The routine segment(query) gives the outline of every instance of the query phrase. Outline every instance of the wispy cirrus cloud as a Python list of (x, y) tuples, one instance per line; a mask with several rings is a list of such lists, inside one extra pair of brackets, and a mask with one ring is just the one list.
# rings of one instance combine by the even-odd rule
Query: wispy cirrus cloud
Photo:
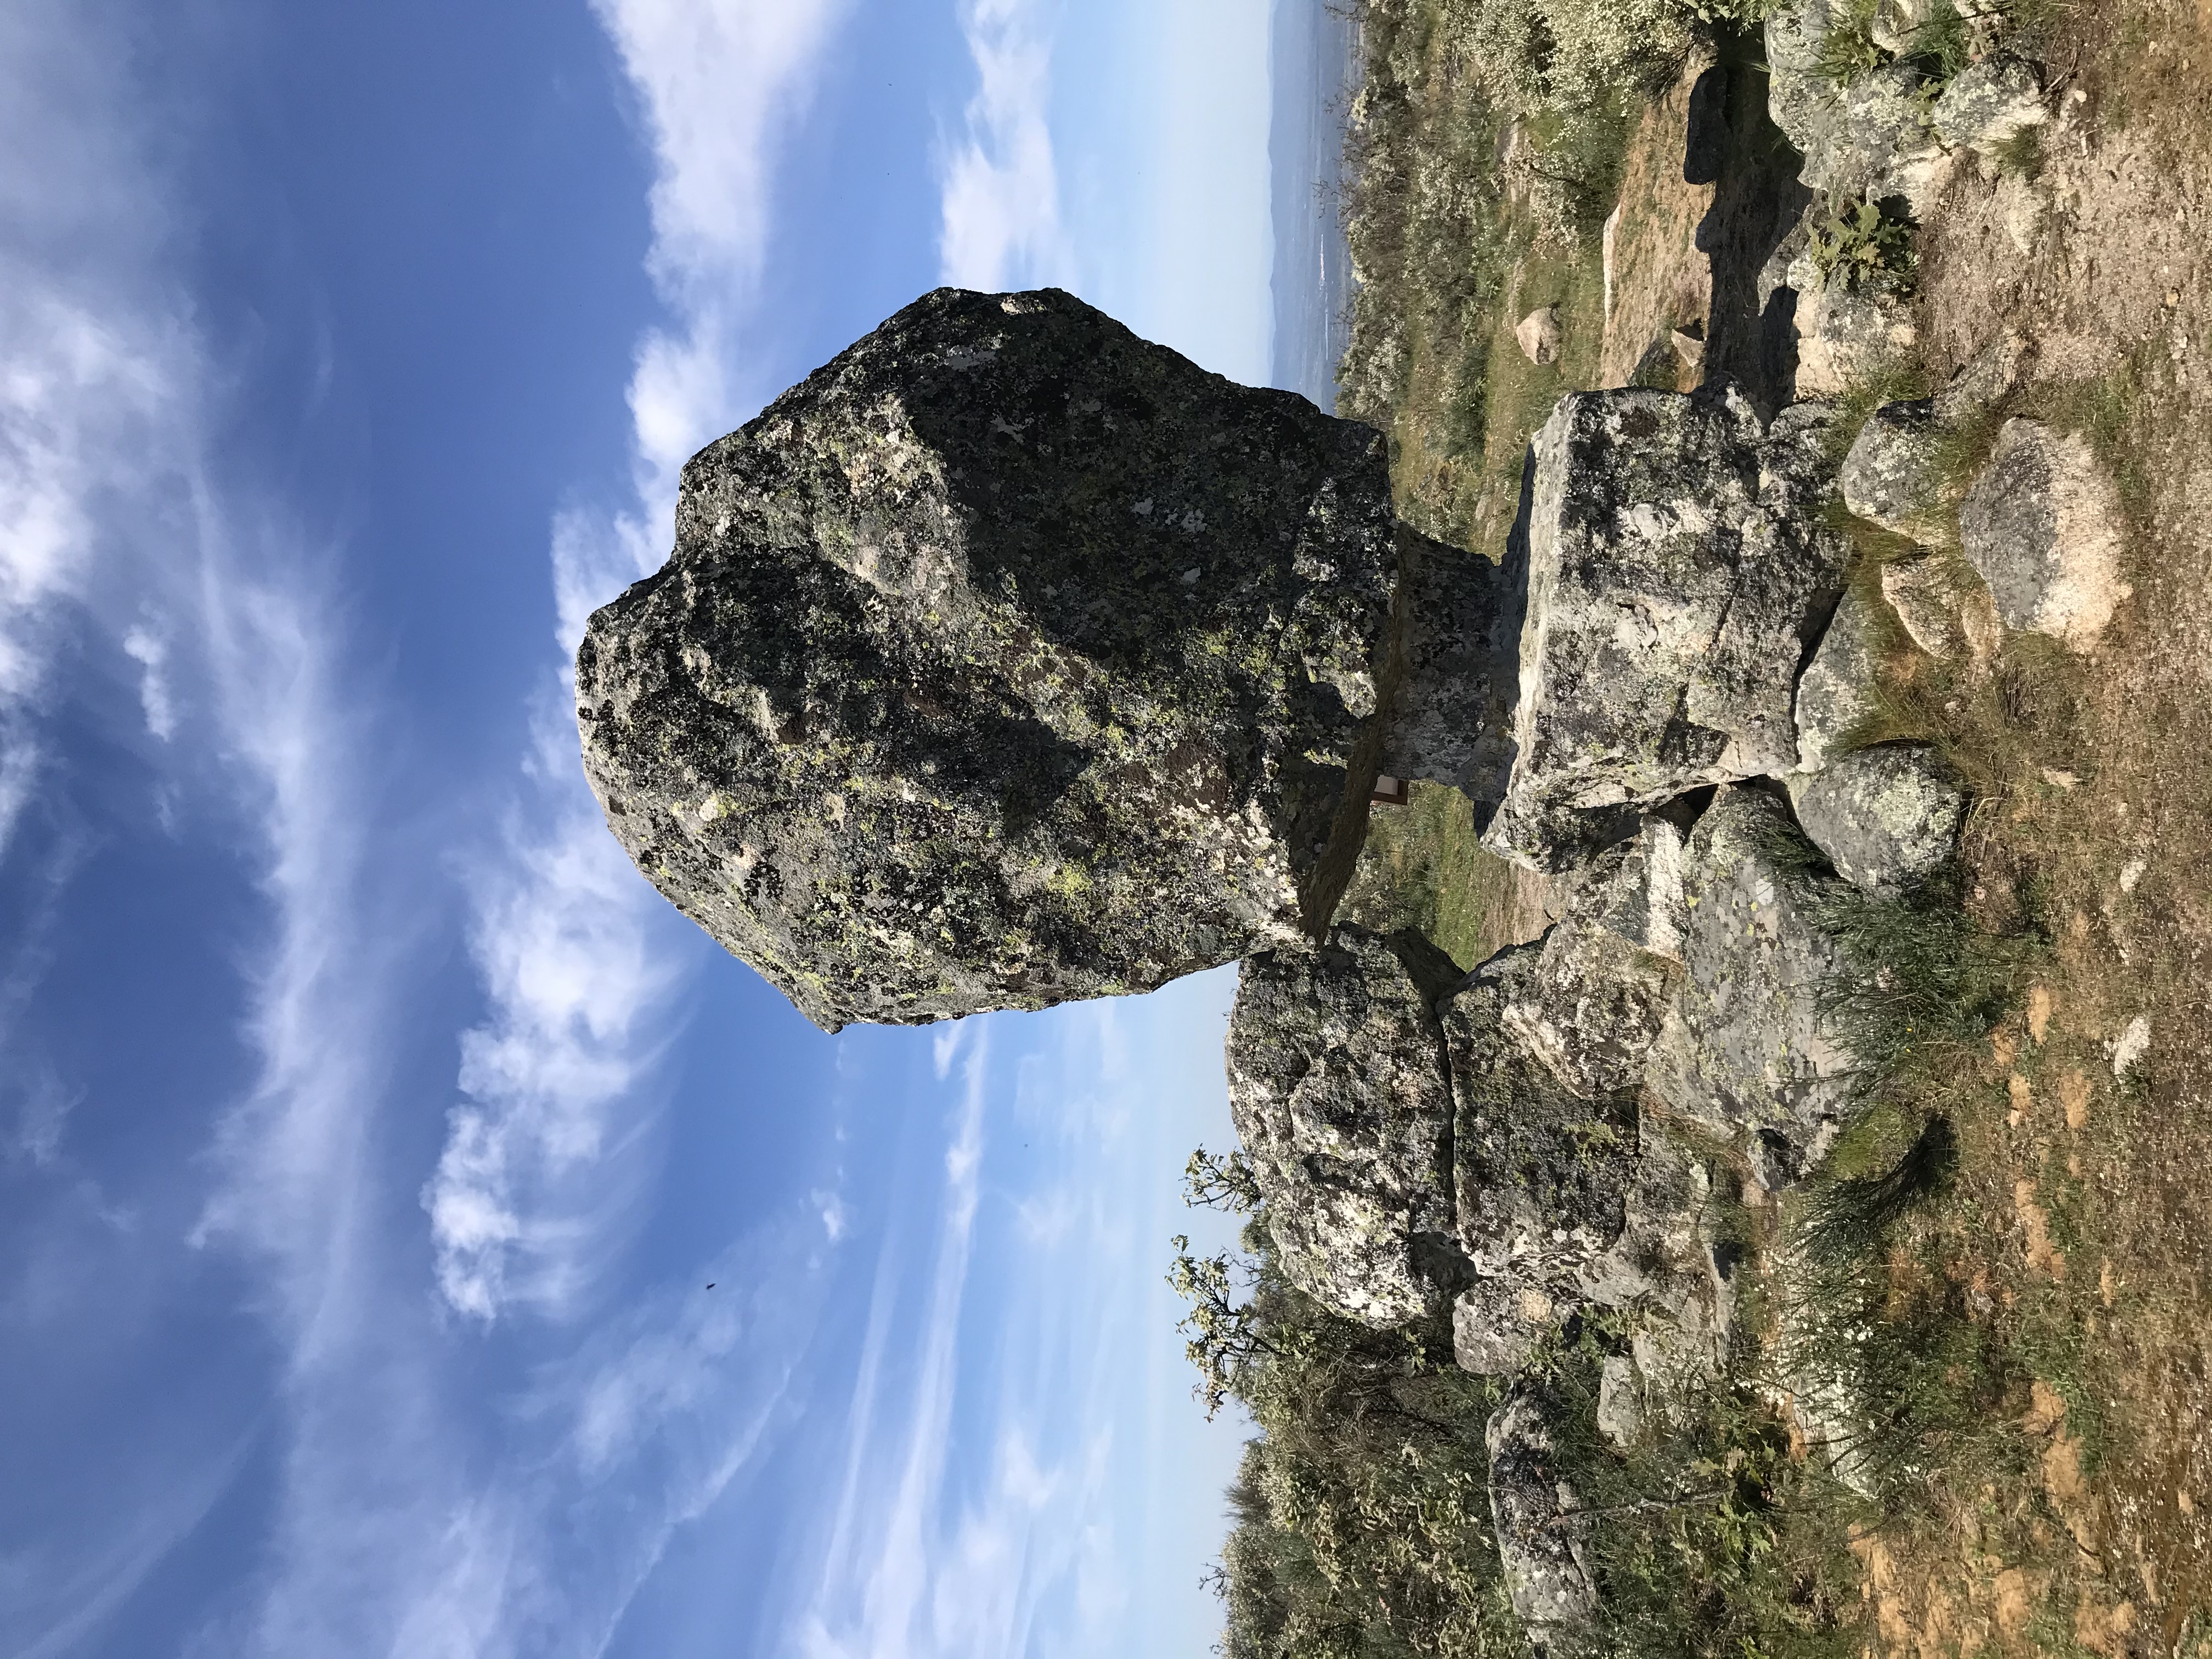
[(1074, 283), (1074, 246), (1062, 222), (1057, 168), (1048, 118), (1052, 83), (1051, 40), (1036, 0), (963, 0), (959, 16), (980, 82), (964, 112), (964, 134), (941, 163), (940, 266), (948, 284), (988, 291)]

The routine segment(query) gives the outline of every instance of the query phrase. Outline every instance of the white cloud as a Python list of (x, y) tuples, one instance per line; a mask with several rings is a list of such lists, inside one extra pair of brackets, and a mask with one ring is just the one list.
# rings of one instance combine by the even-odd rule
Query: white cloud
[(630, 392), (646, 521), (663, 524), (681, 464), (693, 451), (732, 426), (740, 368), (732, 361), (737, 329), (765, 258), (775, 160), (784, 132), (807, 103), (817, 64), (848, 0), (595, 0), (595, 9), (620, 54), (638, 97), (655, 164), (650, 271), (677, 319), (672, 331), (653, 332), (641, 344)]
[(125, 654), (141, 665), (141, 704), (149, 733), (166, 743), (174, 735), (176, 718), (167, 672), (169, 650), (167, 636), (143, 624), (132, 627), (124, 636), (121, 646)]
[(946, 283), (988, 291), (1075, 284), (1073, 246), (1062, 223), (1058, 175), (1049, 123), (1052, 73), (1050, 40), (1036, 0), (962, 0), (961, 21), (980, 82), (965, 112), (965, 134), (941, 164), (940, 263)]
[(550, 823), (540, 830), (511, 824), (499, 860), (469, 878), (475, 921), (471, 950), (491, 1006), (489, 1019), (463, 1035), (459, 1085), (467, 1102), (452, 1112), (447, 1145), (423, 1194), (437, 1249), (440, 1289), (459, 1312), (488, 1319), (516, 1300), (554, 1314), (574, 1309), (606, 1243), (596, 1219), (614, 1209), (623, 1191), (606, 1168), (612, 1148), (647, 1121), (651, 1107), (639, 1097), (665, 1040), (665, 997), (678, 976), (667, 936), (649, 927), (657, 899), (629, 864), (578, 779), (567, 714), (541, 702), (532, 779)]

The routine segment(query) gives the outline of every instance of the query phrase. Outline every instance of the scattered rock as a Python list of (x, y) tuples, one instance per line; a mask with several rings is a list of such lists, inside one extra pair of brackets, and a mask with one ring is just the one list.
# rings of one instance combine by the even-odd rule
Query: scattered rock
[(2113, 1073), (2116, 1079), (2123, 1079), (2139, 1064), (2148, 1049), (2151, 1030), (2147, 1016), (2139, 1014), (2131, 1019), (2113, 1042), (2111, 1049)]
[(1839, 480), (1844, 504), (1854, 514), (1893, 533), (1928, 541), (1941, 533), (1939, 491), (1936, 474), (1940, 441), (1929, 400), (1887, 404), (1877, 409), (1863, 427), (1844, 461)]
[(1416, 933), (1380, 934), (1340, 926), (1312, 952), (1261, 952), (1244, 962), (1225, 1048), (1230, 1103), (1241, 1145), (1252, 1163), (1285, 1276), (1323, 1304), (1376, 1327), (1416, 1319), (1454, 1290), (1454, 1199), (1448, 1164), (1455, 1105), (1433, 1000), (1461, 978), (1456, 966)]
[(1955, 852), (1967, 805), (1967, 794), (1930, 745), (1900, 742), (1861, 750), (1836, 757), (1794, 792), (1797, 818), (1807, 836), (1826, 854), (1844, 878), (1877, 896), (1892, 896), (1936, 873)]
[(1499, 563), (1399, 528), (1400, 575), (1395, 601), (1394, 658), (1386, 677), (1396, 684), (1380, 769), (1392, 777), (1429, 780), (1454, 786), (1475, 803), (1479, 823), (1485, 820), (1503, 798), (1514, 756), (1511, 723), (1519, 690), (1519, 647), (1526, 606), (1528, 566), (1525, 546), (1516, 538)]
[(1632, 1357), (1611, 1354), (1601, 1362), (1595, 1420), (1597, 1430), (1615, 1449), (1625, 1454), (1632, 1450), (1644, 1436), (1645, 1419), (1642, 1382)]
[(1948, 556), (1931, 554), (1885, 563), (1879, 574), (1884, 597), (1913, 643), (1938, 659), (1966, 659), (1981, 665), (1994, 658), (2002, 643), (2002, 631), (1987, 587)]
[(1568, 869), (1634, 830), (1643, 807), (1705, 784), (1788, 770), (1796, 765), (1795, 674), (1839, 597), (1845, 548), (1818, 514), (1828, 480), (1822, 445), (1832, 413), (1815, 405), (1789, 409), (1766, 430), (1739, 397), (1626, 390), (1565, 397), (1535, 441), (1528, 535), (1530, 568), (1510, 783), (1484, 839), (1494, 850), (1539, 871)]
[(2129, 861), (2121, 872), (2118, 879), (2119, 889), (2124, 895), (2131, 895), (2148, 870), (2147, 860), (2137, 858)]
[(1954, 78), (1936, 101), (1929, 116), (1936, 133), (1944, 144), (1954, 149), (1969, 149), (1985, 160), (1993, 161), (2001, 149), (2024, 130), (2046, 123), (2051, 114), (2034, 66), (2013, 53), (1997, 52), (1984, 57)]
[(1801, 769), (1817, 770), (1875, 715), (1875, 691), (1881, 656), (1878, 617), (1873, 605), (1856, 590), (1845, 592), (1796, 689), (1795, 714)]
[(1678, 328), (1670, 331), (1670, 340), (1674, 351), (1684, 367), (1694, 371), (1703, 369), (1707, 342), (1700, 336)]
[(2010, 629), (2043, 631), (2080, 650), (2094, 643), (2130, 589), (2120, 578), (2123, 511), (2116, 487), (2084, 440), (2017, 416), (2005, 422), (1989, 465), (1970, 489), (1960, 511), (1961, 549), (1989, 586), (1999, 618)]
[(1534, 1650), (1541, 1656), (1588, 1627), (1598, 1610), (1595, 1586), (1586, 1553), (1580, 1499), (1558, 1468), (1553, 1436), (1538, 1398), (1524, 1389), (1516, 1390), (1491, 1418), (1485, 1434), (1490, 1459), (1489, 1490), (1499, 1554), (1510, 1601)]
[(1650, 1086), (1670, 1110), (1728, 1136), (1753, 1133), (1755, 1176), (1771, 1189), (1794, 1181), (1825, 1152), (1847, 1111), (1853, 1061), (1820, 1005), (1820, 987), (1843, 965), (1836, 946), (1817, 921), (1814, 908), (1828, 878), (1790, 871), (1777, 857), (1796, 830), (1783, 804), (1753, 787), (1722, 790), (1692, 833), (1684, 868), (1689, 917), (1684, 937), (1685, 981), (1655, 1049)]
[(1939, 425), (1954, 424), (1983, 415), (2008, 395), (2018, 383), (2026, 352), (2026, 343), (2021, 334), (2008, 327), (1963, 365), (1932, 401), (1932, 413)]
[(902, 1024), (1132, 991), (1320, 933), (1351, 870), (1370, 787), (1395, 556), (1387, 461), (1380, 435), (1286, 393), (1233, 385), (1056, 290), (998, 297), (942, 289), (912, 305), (686, 465), (669, 564), (593, 616), (577, 661), (586, 771), (623, 848), (664, 894), (828, 1030), (855, 1019)]
[(1559, 360), (1561, 338), (1559, 307), (1556, 304), (1530, 312), (1516, 327), (1515, 337), (1526, 359), (1535, 366), (1549, 366)]

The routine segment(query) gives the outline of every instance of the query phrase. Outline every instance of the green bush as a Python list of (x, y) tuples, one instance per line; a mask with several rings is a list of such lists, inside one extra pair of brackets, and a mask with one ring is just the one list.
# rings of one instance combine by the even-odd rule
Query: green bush
[(1840, 286), (1848, 290), (1879, 288), (1898, 292), (1909, 292), (1916, 266), (1911, 222), (1892, 199), (1867, 197), (1843, 201), (1812, 233), (1810, 255), (1825, 286)]

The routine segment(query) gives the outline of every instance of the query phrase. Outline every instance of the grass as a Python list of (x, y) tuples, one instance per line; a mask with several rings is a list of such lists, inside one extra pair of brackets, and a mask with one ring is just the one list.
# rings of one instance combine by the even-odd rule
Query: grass
[(1516, 926), (1519, 879), (1513, 866), (1481, 848), (1468, 799), (1449, 787), (1416, 781), (1404, 807), (1378, 806), (1371, 815), (1369, 837), (1351, 889), (1339, 913), (1340, 919), (1385, 932), (1404, 927), (1418, 928), (1463, 967), (1473, 967), (1519, 937)]

